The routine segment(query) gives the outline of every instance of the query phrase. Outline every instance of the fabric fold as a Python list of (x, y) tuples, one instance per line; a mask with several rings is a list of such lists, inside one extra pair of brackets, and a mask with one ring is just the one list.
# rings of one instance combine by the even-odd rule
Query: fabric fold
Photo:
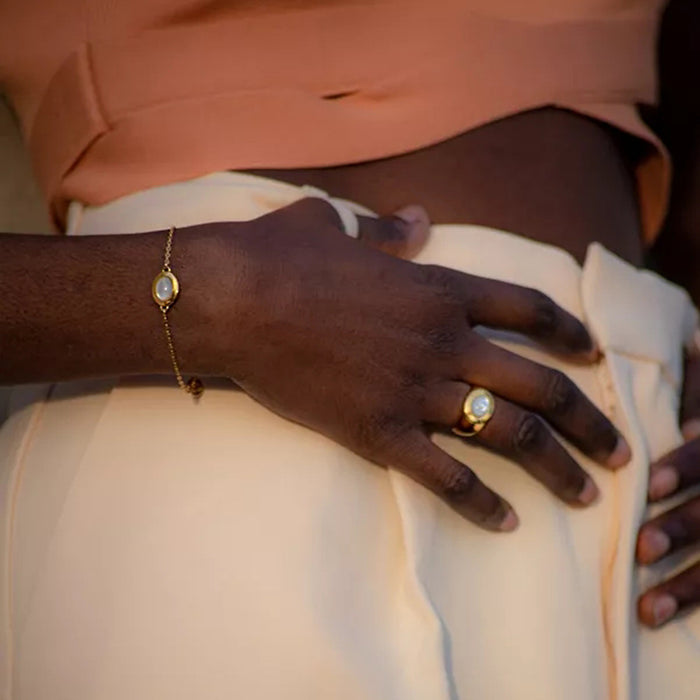
[[(470, 698), (562, 700), (658, 700), (661, 691), (676, 700), (695, 700), (694, 672), (700, 667), (700, 617), (688, 617), (650, 635), (641, 630), (633, 610), (642, 575), (633, 562), (634, 537), (643, 513), (649, 460), (680, 443), (677, 421), (682, 344), (692, 333), (696, 315), (684, 293), (660, 278), (634, 269), (594, 244), (582, 268), (563, 250), (484, 227), (459, 224), (435, 227), (418, 261), (539, 289), (590, 326), (605, 353), (597, 366), (571, 364), (516, 335), (478, 329), (487, 339), (526, 358), (565, 372), (617, 425), (633, 448), (632, 463), (612, 473), (564, 444), (599, 486), (601, 497), (590, 509), (567, 508), (521, 467), (473, 442), (438, 431), (432, 439), (515, 506), (522, 526), (510, 535), (481, 531), (403, 473), (374, 465), (310, 430), (280, 418), (229, 385), (211, 385), (198, 405), (188, 402), (170, 379), (123, 380), (99, 398), (99, 420), (90, 421), (92, 401), (62, 389), (61, 400), (37, 401), (42, 421), (9, 420), (0, 435), (0, 484), (6, 504), (18, 445), (23, 445), (23, 479), (15, 489), (12, 548), (3, 540), (3, 561), (20, 595), (7, 597), (0, 623), (15, 652), (0, 670), (2, 688), (14, 684), (14, 700), (134, 699), (333, 698), (337, 700), (466, 700)], [(144, 231), (211, 221), (250, 219), (309, 195), (306, 189), (240, 174), (221, 173), (131, 195), (101, 207), (71, 204), (70, 235)], [(63, 479), (63, 489), (43, 490), (53, 479)]]

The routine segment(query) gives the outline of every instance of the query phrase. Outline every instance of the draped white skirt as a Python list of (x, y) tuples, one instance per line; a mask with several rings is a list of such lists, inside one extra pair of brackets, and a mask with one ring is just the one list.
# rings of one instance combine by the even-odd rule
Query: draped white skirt
[[(564, 370), (624, 432), (635, 454), (630, 466), (610, 473), (573, 451), (602, 487), (599, 503), (587, 510), (568, 509), (518, 467), (451, 435), (434, 438), (516, 506), (522, 521), (518, 532), (500, 536), (478, 530), (402, 474), (372, 465), (320, 435), (273, 415), (227, 382), (213, 383), (196, 405), (177, 389), (173, 378), (109, 380), (17, 388), (0, 435), (0, 697), (9, 700), (326, 700), (492, 700), (693, 699), (700, 697), (700, 613), (652, 632), (640, 627), (634, 614), (637, 592), (669, 572), (668, 564), (640, 571), (632, 561), (636, 531), (644, 514), (648, 462), (681, 443), (677, 424), (683, 345), (696, 327), (695, 313), (684, 292), (649, 272), (637, 271), (596, 244), (591, 246), (583, 269), (563, 250), (479, 226), (437, 225), (420, 260), (539, 288), (587, 323), (606, 356), (598, 367), (567, 366), (512, 335), (490, 336), (510, 349)], [(223, 173), (136, 194), (99, 208), (71, 206), (71, 235), (149, 230), (209, 221), (249, 219), (316, 192), (250, 176)]]

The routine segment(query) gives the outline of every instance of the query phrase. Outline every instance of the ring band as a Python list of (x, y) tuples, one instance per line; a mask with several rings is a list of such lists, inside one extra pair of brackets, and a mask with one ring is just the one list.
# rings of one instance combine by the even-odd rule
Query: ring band
[(473, 388), (467, 395), (464, 400), (462, 407), (462, 414), (456, 425), (452, 428), (452, 432), (461, 437), (471, 437), (479, 433), (492, 417), (495, 410), (495, 401), (493, 395), (487, 390), (483, 388)]

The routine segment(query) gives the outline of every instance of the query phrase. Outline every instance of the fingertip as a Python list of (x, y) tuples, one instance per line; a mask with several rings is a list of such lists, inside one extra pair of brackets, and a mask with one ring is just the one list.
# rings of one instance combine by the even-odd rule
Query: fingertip
[(430, 219), (426, 209), (422, 206), (417, 204), (409, 204), (395, 211), (393, 215), (404, 220), (407, 224), (423, 227), (423, 228), (430, 225)]
[(519, 526), (520, 522), (518, 517), (514, 510), (509, 507), (508, 511), (503, 519), (500, 524), (498, 529), (503, 532), (512, 532), (516, 530)]
[(622, 435), (618, 435), (616, 446), (606, 461), (607, 466), (612, 469), (618, 469), (628, 464), (632, 456), (631, 448), (626, 440)]
[(679, 485), (680, 479), (677, 470), (671, 466), (662, 466), (652, 472), (649, 480), (648, 491), (648, 496), (651, 501), (655, 501), (660, 500), (670, 495), (676, 491)]
[(585, 360), (590, 364), (595, 364), (599, 362), (602, 358), (603, 354), (601, 350), (597, 344), (591, 338), (591, 347), (585, 355)]
[(411, 204), (401, 208), (394, 212), (394, 216), (399, 219), (407, 225), (405, 247), (400, 256), (407, 259), (415, 257), (422, 249), (425, 245), (429, 237), (431, 224), (429, 215), (424, 207), (415, 204)]
[(584, 324), (580, 320), (576, 319), (580, 325), (581, 329), (581, 349), (579, 356), (582, 362), (589, 364), (597, 363), (602, 358), (602, 351)]
[(668, 535), (664, 532), (654, 527), (647, 526), (642, 529), (639, 535), (637, 544), (636, 553), (638, 562), (645, 565), (652, 564), (669, 552), (671, 545), (671, 541)]
[(576, 332), (577, 337), (577, 341), (571, 341), (560, 351), (566, 355), (568, 360), (577, 364), (590, 365), (598, 363), (603, 356), (602, 352), (584, 325), (579, 320), (574, 317), (578, 328)]
[(600, 494), (599, 490), (595, 483), (590, 476), (587, 475), (584, 485), (579, 493), (577, 498), (580, 503), (585, 506), (593, 504), (598, 498)]
[(648, 626), (652, 628), (658, 628), (673, 618), (678, 610), (678, 604), (675, 598), (667, 594), (651, 594), (643, 595), (639, 602), (638, 609), (640, 620)]

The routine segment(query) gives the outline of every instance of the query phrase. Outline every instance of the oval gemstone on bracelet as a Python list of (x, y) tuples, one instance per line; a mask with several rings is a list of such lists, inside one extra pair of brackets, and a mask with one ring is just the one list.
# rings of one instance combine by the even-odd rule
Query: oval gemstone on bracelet
[(177, 278), (171, 272), (163, 270), (155, 277), (152, 286), (152, 295), (154, 300), (159, 306), (164, 307), (170, 306), (176, 299), (179, 292), (179, 286)]
[(172, 297), (173, 289), (172, 282), (167, 276), (163, 276), (158, 279), (156, 286), (156, 294), (160, 301), (168, 301)]

